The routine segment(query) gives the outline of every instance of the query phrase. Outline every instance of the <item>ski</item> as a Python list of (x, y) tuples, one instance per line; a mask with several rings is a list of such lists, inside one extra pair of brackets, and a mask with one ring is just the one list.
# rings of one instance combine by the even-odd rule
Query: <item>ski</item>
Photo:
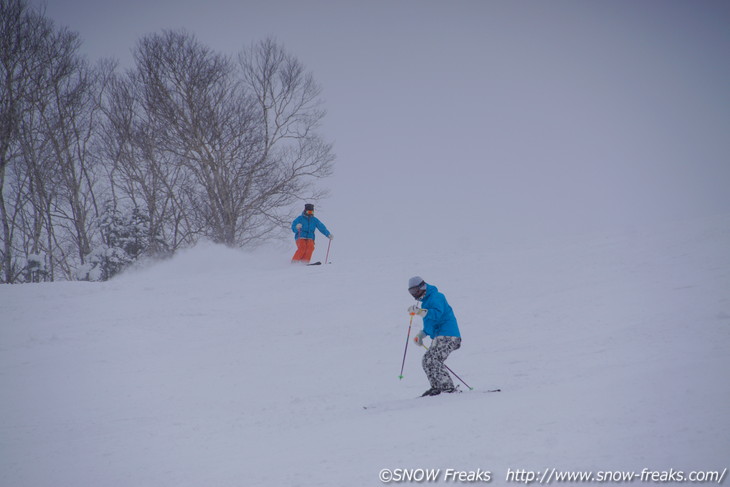
[(367, 405), (362, 406), (363, 410), (381, 409), (388, 410), (403, 409), (417, 403), (428, 403), (428, 397), (436, 397), (449, 396), (461, 393), (477, 392), (480, 393), (492, 393), (501, 392), (501, 388), (494, 389), (483, 390), (473, 389), (464, 391), (460, 390), (456, 393), (446, 393), (435, 396), (419, 396), (411, 398), (400, 399)]
[[(501, 392), (501, 389), (497, 388), (497, 389), (484, 390), (480, 390), (472, 388), (468, 389), (469, 390), (464, 390), (457, 388), (457, 390), (451, 393), (466, 393), (471, 392), (490, 393)], [(433, 397), (431, 396), (417, 396), (420, 397)], [(438, 394), (436, 395), (440, 395), (442, 394)]]
[(311, 266), (322, 265), (322, 262), (320, 261), (319, 261), (312, 263), (306, 265)]

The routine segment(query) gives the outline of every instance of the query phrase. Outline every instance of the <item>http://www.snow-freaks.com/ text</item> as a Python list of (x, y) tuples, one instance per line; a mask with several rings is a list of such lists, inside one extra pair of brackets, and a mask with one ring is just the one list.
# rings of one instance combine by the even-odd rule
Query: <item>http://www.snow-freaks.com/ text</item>
[[(587, 483), (631, 483), (635, 482), (656, 483), (722, 484), (726, 477), (727, 469), (715, 471), (710, 470), (685, 472), (681, 470), (654, 470), (647, 468), (637, 471), (606, 470), (594, 471), (568, 471), (551, 468), (539, 470), (513, 469), (508, 467), (506, 474), (501, 478), (507, 483), (548, 485), (553, 483), (560, 484)], [(491, 470), (481, 469), (470, 470), (421, 468), (386, 468), (379, 471), (379, 479), (383, 484), (396, 483), (489, 483), (497, 478)]]

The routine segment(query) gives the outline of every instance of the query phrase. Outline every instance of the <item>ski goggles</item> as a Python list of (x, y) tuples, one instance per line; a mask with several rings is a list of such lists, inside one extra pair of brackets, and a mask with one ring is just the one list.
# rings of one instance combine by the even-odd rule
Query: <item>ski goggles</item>
[(416, 286), (410, 287), (408, 290), (411, 295), (415, 298), (418, 298), (422, 296), (425, 291), (425, 282), (422, 282)]

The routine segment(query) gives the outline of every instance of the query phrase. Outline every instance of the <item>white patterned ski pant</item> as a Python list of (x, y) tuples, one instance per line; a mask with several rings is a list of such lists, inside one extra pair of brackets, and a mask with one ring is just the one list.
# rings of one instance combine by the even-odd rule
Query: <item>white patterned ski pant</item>
[(446, 390), (453, 389), (454, 385), (449, 373), (444, 366), (444, 362), (450, 353), (460, 348), (461, 338), (457, 337), (437, 336), (431, 343), (430, 347), (423, 357), (422, 361), (422, 365), (432, 388), (440, 390)]

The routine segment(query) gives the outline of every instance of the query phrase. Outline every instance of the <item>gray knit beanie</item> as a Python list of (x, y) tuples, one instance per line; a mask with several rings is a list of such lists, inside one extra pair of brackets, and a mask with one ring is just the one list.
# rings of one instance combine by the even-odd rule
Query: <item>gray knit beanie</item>
[(409, 279), (408, 287), (409, 289), (415, 287), (419, 286), (423, 283), (425, 282), (424, 279), (419, 276), (414, 276)]

